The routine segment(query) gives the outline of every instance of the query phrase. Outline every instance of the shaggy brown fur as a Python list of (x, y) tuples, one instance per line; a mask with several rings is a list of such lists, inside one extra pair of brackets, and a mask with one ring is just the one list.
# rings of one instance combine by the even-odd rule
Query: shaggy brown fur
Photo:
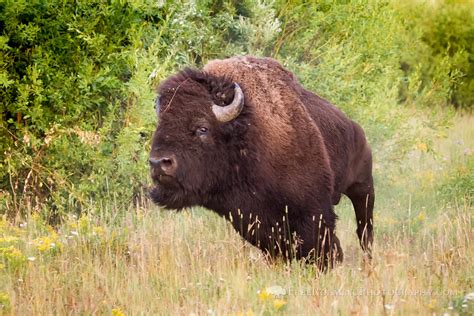
[[(336, 260), (342, 261), (342, 250), (335, 234), (336, 216), (331, 206), (337, 204), (342, 194), (346, 194), (353, 202), (358, 225), (357, 232), (363, 249), (369, 251), (372, 240), (372, 214), (374, 198), (371, 153), (362, 129), (331, 104), (303, 88), (293, 74), (272, 59), (246, 56), (214, 61), (207, 64), (202, 71), (185, 70), (163, 82), (158, 91), (160, 96), (159, 123), (153, 140), (151, 158), (173, 157), (171, 172), (167, 169), (152, 167), (152, 176), (156, 184), (150, 195), (155, 203), (171, 208), (181, 208), (194, 205), (202, 205), (228, 218), (236, 229), (246, 240), (273, 255), (281, 254), (285, 257), (314, 258), (325, 268)], [(225, 123), (218, 122), (211, 110), (212, 103), (224, 106), (233, 100), (234, 81), (243, 89), (245, 100), (243, 111), (236, 119)], [(207, 130), (203, 135), (202, 126)]]

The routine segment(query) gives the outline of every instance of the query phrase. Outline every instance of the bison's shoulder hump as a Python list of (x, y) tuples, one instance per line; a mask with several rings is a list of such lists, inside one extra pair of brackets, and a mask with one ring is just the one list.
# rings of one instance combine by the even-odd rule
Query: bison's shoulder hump
[(232, 78), (236, 81), (254, 81), (260, 79), (266, 75), (270, 76), (274, 79), (294, 82), (297, 83), (296, 77), (289, 71), (282, 66), (279, 62), (274, 59), (266, 57), (265, 58), (261, 58), (250, 56), (240, 56), (219, 60), (212, 60), (205, 65), (203, 69), (206, 72), (216, 76), (223, 76)]

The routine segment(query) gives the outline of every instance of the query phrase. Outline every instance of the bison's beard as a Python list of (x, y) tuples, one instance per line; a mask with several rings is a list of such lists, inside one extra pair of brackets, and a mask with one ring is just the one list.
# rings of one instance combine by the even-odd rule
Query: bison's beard
[(182, 187), (178, 186), (165, 186), (157, 184), (151, 188), (150, 193), (150, 197), (153, 202), (158, 205), (164, 207), (168, 209), (175, 209), (179, 210), (184, 208), (193, 206), (199, 204), (196, 198), (191, 194), (187, 193)]

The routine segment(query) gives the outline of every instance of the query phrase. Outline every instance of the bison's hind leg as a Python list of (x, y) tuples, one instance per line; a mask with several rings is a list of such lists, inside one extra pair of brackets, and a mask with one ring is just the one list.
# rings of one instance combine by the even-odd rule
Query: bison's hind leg
[(333, 255), (334, 261), (338, 263), (342, 263), (344, 258), (344, 256), (342, 248), (340, 244), (340, 242), (336, 235), (334, 233), (334, 237), (333, 253), (332, 251)]
[(346, 192), (346, 194), (352, 202), (355, 212), (357, 223), (357, 233), (362, 249), (371, 257), (371, 248), (373, 240), (373, 212), (375, 196), (372, 175), (364, 182), (358, 182), (351, 185)]

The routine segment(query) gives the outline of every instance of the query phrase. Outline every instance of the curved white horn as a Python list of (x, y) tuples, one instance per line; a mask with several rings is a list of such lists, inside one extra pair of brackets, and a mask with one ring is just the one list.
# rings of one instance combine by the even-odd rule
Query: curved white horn
[(241, 112), (243, 108), (244, 102), (244, 95), (242, 90), (239, 85), (235, 82), (234, 94), (234, 98), (232, 102), (228, 105), (224, 106), (219, 106), (215, 104), (212, 105), (212, 110), (218, 121), (223, 122), (227, 122), (232, 120), (236, 118)]

